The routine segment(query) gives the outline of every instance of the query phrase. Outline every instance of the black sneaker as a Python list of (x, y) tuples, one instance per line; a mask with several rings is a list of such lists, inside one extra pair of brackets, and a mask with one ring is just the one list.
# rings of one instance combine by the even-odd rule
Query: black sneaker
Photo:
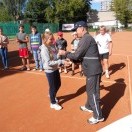
[(95, 124), (99, 122), (103, 122), (104, 120), (104, 118), (96, 119), (93, 117), (91, 117), (88, 121), (89, 124)]
[(3, 71), (8, 70), (10, 69), (7, 67), (2, 69)]

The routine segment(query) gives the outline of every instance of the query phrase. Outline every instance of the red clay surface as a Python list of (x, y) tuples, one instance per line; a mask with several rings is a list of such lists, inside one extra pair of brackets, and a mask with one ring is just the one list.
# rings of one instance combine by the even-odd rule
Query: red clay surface
[[(85, 77), (79, 77), (78, 70), (76, 70), (76, 74), (72, 77), (70, 75), (70, 71), (65, 76), (62, 72), (62, 85), (58, 93), (59, 105), (60, 103), (63, 107), (62, 111), (57, 111), (50, 109), (49, 105), (48, 90), (48, 84), (44, 73), (30, 71), (28, 72), (20, 72), (19, 69), (21, 64), (20, 60), (17, 56), (17, 46), (13, 40), (9, 46), (9, 51), (10, 61), (9, 59), (11, 69), (5, 72), (0, 70), (0, 128), (0, 132), (59, 132), (95, 132), (100, 129), (121, 118), (131, 113), (130, 91), (132, 90), (132, 50), (131, 52), (132, 46), (131, 44), (132, 40), (132, 32), (120, 32), (112, 35), (114, 45), (113, 50), (113, 54), (110, 58), (110, 67), (111, 79), (106, 79), (103, 75), (101, 86), (101, 105), (105, 120), (104, 122), (93, 125), (88, 125), (87, 121), (92, 115), (92, 114), (85, 112), (80, 111), (79, 108), (80, 106), (85, 104), (86, 99), (85, 84)], [(71, 33), (67, 33), (63, 36), (69, 41), (69, 50), (70, 48), (70, 43), (72, 39)], [(33, 60), (31, 66), (32, 68), (34, 65)]]

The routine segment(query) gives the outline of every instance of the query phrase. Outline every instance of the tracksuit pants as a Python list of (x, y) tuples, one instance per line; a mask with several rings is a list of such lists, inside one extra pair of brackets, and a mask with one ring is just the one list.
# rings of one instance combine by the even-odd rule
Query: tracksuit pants
[(51, 103), (54, 104), (56, 103), (55, 98), (58, 91), (61, 85), (61, 82), (59, 70), (57, 70), (55, 71), (50, 73), (46, 73), (46, 76), (48, 80), (49, 85), (49, 89), (50, 99)]
[(99, 75), (94, 75), (88, 78), (87, 76), (86, 81), (86, 89), (87, 95), (88, 99), (87, 97), (87, 103), (86, 101), (85, 107), (93, 111), (93, 117), (97, 119), (101, 119), (102, 117), (102, 112), (100, 106), (100, 86), (101, 74), (97, 74)]

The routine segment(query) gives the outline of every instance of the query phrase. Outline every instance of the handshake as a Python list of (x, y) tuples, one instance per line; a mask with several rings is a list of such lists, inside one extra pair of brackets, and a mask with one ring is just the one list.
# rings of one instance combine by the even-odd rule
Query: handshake
[[(71, 59), (65, 59), (63, 62), (63, 63), (65, 66), (69, 66), (73, 63), (69, 60)], [(66, 51), (62, 50), (59, 50), (58, 54), (59, 56), (64, 55), (65, 56), (66, 55)]]
[(67, 59), (63, 61), (63, 62), (65, 66), (69, 66), (73, 63), (68, 59)]

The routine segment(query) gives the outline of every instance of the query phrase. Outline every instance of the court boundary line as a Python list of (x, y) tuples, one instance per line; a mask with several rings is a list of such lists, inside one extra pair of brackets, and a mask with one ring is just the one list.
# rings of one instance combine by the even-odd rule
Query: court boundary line
[(130, 56), (131, 58), (132, 55), (128, 55), (122, 54), (113, 54), (110, 56), (114, 55), (112, 56), (126, 56), (124, 57), (128, 56), (129, 57)]
[[(122, 82), (110, 81), (106, 80), (102, 80), (102, 82), (114, 84), (117, 83), (115, 84), (120, 84), (125, 85), (127, 83)], [(61, 75), (62, 78), (75, 79), (82, 80), (86, 80), (86, 78), (77, 77), (73, 77)], [(45, 76), (45, 74), (35, 72), (29, 71), (31, 72), (28, 71), (24, 71), (27, 73), (39, 75)]]
[(128, 74), (129, 84), (129, 88), (130, 102), (130, 109), (132, 115), (132, 93), (131, 80), (130, 67), (129, 56), (127, 56), (127, 60), (128, 70)]

